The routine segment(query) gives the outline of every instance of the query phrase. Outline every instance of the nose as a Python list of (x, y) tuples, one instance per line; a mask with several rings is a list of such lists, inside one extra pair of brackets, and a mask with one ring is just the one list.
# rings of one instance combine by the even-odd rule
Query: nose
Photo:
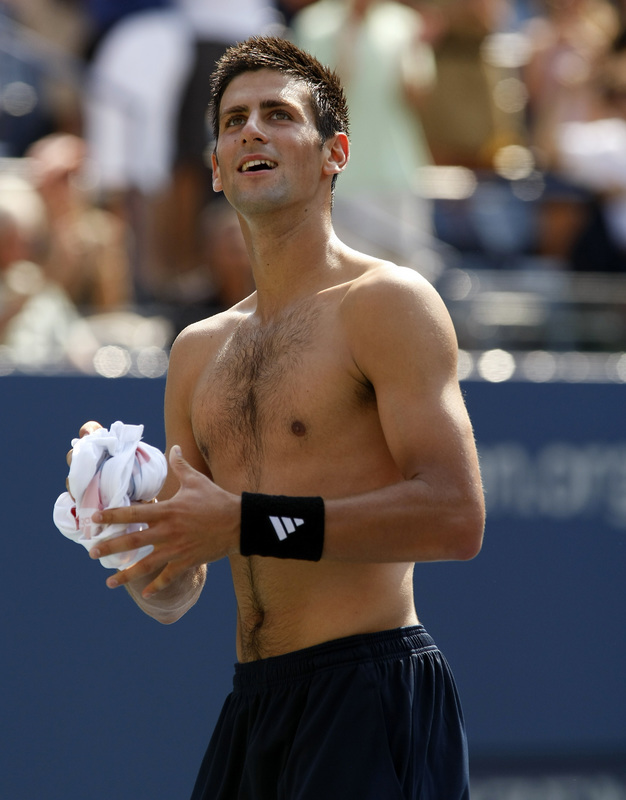
[(266, 141), (267, 137), (262, 126), (261, 120), (258, 114), (253, 112), (248, 117), (245, 124), (242, 129), (242, 138), (244, 143), (251, 141)]

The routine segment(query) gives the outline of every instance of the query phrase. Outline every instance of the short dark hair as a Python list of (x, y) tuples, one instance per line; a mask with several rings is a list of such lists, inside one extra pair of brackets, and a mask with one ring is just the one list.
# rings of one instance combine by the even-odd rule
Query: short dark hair
[(322, 64), (317, 59), (288, 40), (273, 36), (255, 36), (243, 42), (231, 46), (218, 61), (211, 80), (211, 100), (208, 111), (213, 137), (217, 141), (219, 130), (219, 108), (224, 92), (233, 79), (242, 73), (267, 69), (274, 70), (302, 81), (308, 86), (317, 128), (323, 143), (338, 132), (349, 133), (349, 119), (347, 103), (341, 83), (336, 73)]

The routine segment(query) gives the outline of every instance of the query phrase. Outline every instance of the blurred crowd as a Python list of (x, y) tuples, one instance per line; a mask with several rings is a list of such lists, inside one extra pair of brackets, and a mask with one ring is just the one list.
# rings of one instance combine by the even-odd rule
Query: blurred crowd
[[(341, 237), (355, 246), (418, 269), (441, 290), (450, 306), (473, 297), (482, 304), (469, 324), (459, 312), (460, 345), (480, 343), (479, 322), (502, 316), (500, 328), (518, 314), (518, 346), (626, 349), (626, 296), (620, 309), (603, 309), (604, 331), (587, 339), (571, 328), (556, 333), (548, 312), (529, 334), (539, 294), (544, 312), (557, 295), (582, 285), (586, 300), (606, 284), (610, 299), (618, 301), (626, 271), (626, 2), (622, 0), (228, 0), (0, 0), (0, 375), (14, 371), (160, 375), (166, 370), (168, 348), (181, 327), (232, 304), (254, 290), (248, 260), (235, 213), (211, 187), (209, 134), (205, 119), (212, 66), (229, 45), (257, 33), (289, 37), (339, 72), (346, 89), (352, 116), (352, 161), (337, 186), (335, 224)], [(506, 309), (507, 291), (491, 292), (492, 307), (477, 289), (486, 274), (516, 283), (518, 304)]]

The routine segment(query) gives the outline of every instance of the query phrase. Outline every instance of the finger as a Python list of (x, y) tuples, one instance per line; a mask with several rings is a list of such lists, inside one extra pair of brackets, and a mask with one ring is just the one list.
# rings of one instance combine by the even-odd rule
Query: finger
[(93, 559), (97, 559), (130, 551), (139, 549), (144, 546), (151, 545), (155, 546), (155, 530), (146, 527), (144, 530), (123, 534), (99, 541), (89, 549), (89, 556)]
[(169, 562), (158, 574), (151, 583), (150, 583), (143, 589), (141, 594), (144, 599), (148, 599), (159, 592), (164, 590), (174, 582), (187, 568), (180, 563)]
[(83, 437), (90, 434), (103, 427), (101, 424), (96, 421), (91, 420), (87, 422), (82, 425), (79, 431), (79, 438)]
[(131, 524), (149, 524), (156, 521), (163, 516), (163, 507), (155, 503), (138, 503), (126, 506), (95, 511), (92, 515), (92, 522), (99, 525), (120, 524), (130, 525)]
[(177, 445), (173, 445), (170, 450), (168, 459), (170, 466), (178, 479), (181, 485), (184, 483), (186, 477), (196, 471), (193, 468), (183, 457), (181, 448)]
[(106, 581), (107, 586), (113, 589), (141, 579), (145, 582), (146, 577), (150, 576), (167, 565), (167, 561), (161, 557), (154, 558), (154, 553), (145, 557), (131, 567), (124, 570), (120, 570), (114, 575), (108, 578)]

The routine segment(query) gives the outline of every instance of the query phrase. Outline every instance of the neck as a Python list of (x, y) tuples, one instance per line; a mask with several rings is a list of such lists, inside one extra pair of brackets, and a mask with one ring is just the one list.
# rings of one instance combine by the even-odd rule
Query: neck
[(329, 285), (340, 264), (340, 253), (343, 248), (333, 229), (330, 213), (304, 212), (296, 220), (283, 210), (274, 214), (251, 218), (239, 218), (250, 258), (257, 291), (257, 313), (262, 317), (268, 317), (305, 296)]

